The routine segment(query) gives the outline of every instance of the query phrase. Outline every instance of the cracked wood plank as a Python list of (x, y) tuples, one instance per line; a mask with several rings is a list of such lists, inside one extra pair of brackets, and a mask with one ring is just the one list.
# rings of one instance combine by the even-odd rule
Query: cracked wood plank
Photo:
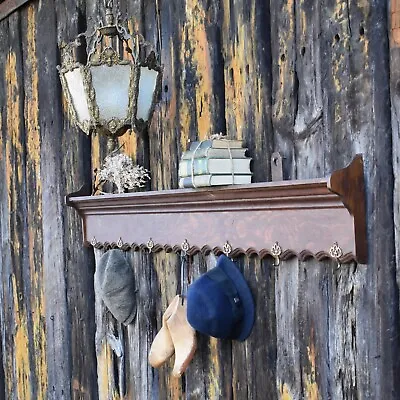
[(391, 95), (392, 117), (392, 138), (393, 154), (392, 158), (393, 162), (394, 186), (393, 194), (394, 198), (394, 215), (395, 237), (396, 250), (397, 270), (397, 281), (400, 289), (400, 67), (400, 2), (396, 0), (391, 0), (390, 5), (391, 26), (389, 26), (390, 32), (390, 85)]

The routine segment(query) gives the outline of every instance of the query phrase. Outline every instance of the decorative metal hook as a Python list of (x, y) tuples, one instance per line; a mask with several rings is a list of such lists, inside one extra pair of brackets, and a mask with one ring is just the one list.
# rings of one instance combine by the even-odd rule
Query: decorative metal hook
[(279, 266), (280, 264), (280, 257), (282, 253), (282, 248), (279, 244), (278, 242), (275, 242), (273, 246), (271, 248), (271, 253), (275, 260), (273, 265), (275, 266)]
[(233, 249), (231, 243), (230, 245), (229, 241), (226, 241), (224, 245), (223, 246), (223, 252), (228, 258), (230, 254), (231, 252), (232, 254)]
[(185, 256), (189, 250), (190, 249), (190, 245), (188, 241), (187, 240), (186, 238), (182, 244), (181, 243), (181, 248), (183, 252), (184, 257)]
[(94, 236), (93, 239), (91, 240), (91, 244), (94, 248), (96, 246), (98, 242), (96, 238)]
[(182, 252), (181, 253), (181, 262), (180, 283), (180, 294), (182, 305), (184, 304), (184, 299), (187, 291), (186, 278), (186, 272), (187, 258), (187, 254), (190, 249), (190, 245), (186, 238), (183, 243), (181, 245)]
[(338, 245), (338, 242), (335, 242), (331, 247), (329, 250), (329, 252), (330, 256), (336, 260), (338, 265), (337, 268), (339, 269), (341, 266), (340, 257), (342, 257), (343, 253), (343, 252), (342, 248)]
[(152, 253), (152, 251), (155, 245), (154, 240), (153, 242), (152, 238), (150, 238), (146, 245), (147, 245), (147, 249), (148, 248), (150, 253)]
[(122, 238), (120, 237), (118, 241), (117, 242), (117, 246), (120, 248), (122, 248), (124, 243), (123, 242)]

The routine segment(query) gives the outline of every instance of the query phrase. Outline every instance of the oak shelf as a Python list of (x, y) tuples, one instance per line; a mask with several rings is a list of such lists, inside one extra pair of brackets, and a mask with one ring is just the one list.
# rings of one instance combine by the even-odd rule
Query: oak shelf
[(142, 192), (113, 195), (89, 196), (81, 191), (67, 195), (66, 203), (76, 209), (82, 218), (83, 226), (84, 244), (98, 248), (114, 248), (157, 251), (162, 250), (179, 252), (184, 248), (190, 256), (198, 252), (220, 254), (224, 252), (233, 257), (243, 253), (263, 257), (271, 255), (284, 260), (294, 256), (302, 260), (312, 257), (317, 259), (332, 258), (342, 262), (356, 261), (367, 264), (367, 249), (363, 163), (362, 156), (358, 154), (348, 167), (334, 172), (330, 177), (322, 179), (261, 183), (239, 186), (215, 187), (195, 190), (189, 189)]

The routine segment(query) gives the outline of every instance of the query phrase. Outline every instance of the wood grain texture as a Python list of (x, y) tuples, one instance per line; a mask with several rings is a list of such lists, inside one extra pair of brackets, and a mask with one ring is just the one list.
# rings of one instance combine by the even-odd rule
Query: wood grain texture
[[(88, 398), (97, 394), (94, 363), (93, 311), (77, 304), (90, 304), (90, 288), (93, 284), (93, 273), (84, 274), (88, 280), (74, 267), (84, 259), (93, 262), (90, 253), (83, 253), (69, 243), (62, 222), (66, 215), (62, 200), (65, 188), (75, 184), (64, 183), (74, 175), (87, 174), (88, 168), (75, 160), (62, 164), (61, 153), (75, 154), (70, 143), (62, 143), (63, 124), (61, 94), (55, 68), (58, 62), (57, 35), (57, 20), (60, 26), (67, 20), (63, 3), (59, 2), (60, 9), (40, 7), (34, 1), (2, 22), (3, 26), (1, 36), (3, 62), (0, 71), (2, 86), (2, 114), (1, 169), (4, 173), (5, 188), (2, 195), (1, 262), (2, 280), (1, 293), (2, 303), (1, 320), (5, 327), (2, 331), (2, 347), (6, 399)], [(80, 221), (72, 214), (67, 223), (72, 231), (80, 228)], [(75, 273), (67, 274), (69, 265), (73, 265)], [(88, 315), (88, 323), (80, 316)], [(76, 157), (81, 152), (77, 144)], [(73, 166), (82, 172), (74, 173)], [(74, 242), (74, 234), (68, 237)]]
[(400, 289), (400, 70), (399, 66), (400, 60), (400, 2), (393, 0), (390, 3), (390, 8), (391, 24), (389, 29), (391, 33), (390, 40), (390, 85), (392, 120), (393, 172), (394, 176), (394, 191), (393, 189), (395, 238), (397, 269), (397, 283)]
[(270, 180), (271, 175), (269, 159), (272, 154), (274, 143), (271, 115), (271, 38), (270, 25), (265, 23), (270, 18), (270, 7), (267, 2), (256, 0), (244, 0), (236, 1), (222, 0), (223, 16), (222, 34), (224, 73), (226, 131), (229, 137), (243, 139), (246, 147), (252, 148), (252, 156), (258, 167), (254, 169), (254, 181), (261, 181)]
[[(330, 256), (330, 249), (336, 243), (340, 243), (339, 261), (357, 260), (362, 263), (367, 263), (367, 245), (366, 236), (363, 164), (362, 157), (358, 155), (347, 168), (335, 172), (327, 179), (279, 182), (199, 190), (176, 190), (100, 196), (80, 196), (83, 190), (67, 196), (66, 203), (76, 209), (82, 218), (84, 230), (84, 244), (99, 247), (117, 246), (126, 249), (132, 248), (145, 249), (148, 242), (152, 242), (154, 249), (179, 249), (185, 240), (189, 245), (189, 254), (203, 250), (221, 253), (225, 244), (229, 243), (231, 247), (229, 254), (235, 256), (241, 253), (264, 256), (271, 253), (274, 244), (279, 242), (283, 259), (296, 256), (302, 259), (312, 256), (319, 260)], [(140, 230), (131, 231), (131, 226), (141, 226)]]
[[(138, 281), (138, 317), (130, 327), (121, 329), (100, 303), (95, 306), (93, 287), (94, 260), (92, 252), (81, 247), (82, 230), (77, 214), (63, 206), (63, 196), (78, 189), (100, 165), (106, 153), (104, 137), (87, 138), (69, 123), (55, 67), (60, 62), (58, 46), (95, 24), (103, 12), (102, 1), (59, 0), (51, 7), (35, 0), (0, 21), (0, 227), (0, 332), (1, 341), (0, 396), (9, 399), (248, 399), (396, 399), (400, 390), (399, 362), (399, 248), (399, 103), (398, 2), (327, 0), (278, 0), (266, 3), (260, 0), (145, 0), (119, 1), (120, 11), (134, 17), (128, 22), (159, 49), (164, 67), (162, 94), (147, 136), (125, 135), (120, 140), (137, 162), (151, 168), (153, 190), (176, 189), (178, 161), (188, 142), (222, 131), (234, 137), (243, 138), (254, 160), (253, 169), (256, 183), (270, 180), (269, 160), (273, 150), (283, 154), (284, 179), (320, 178), (347, 165), (356, 153), (364, 153), (368, 248), (368, 265), (342, 264), (339, 269), (336, 262), (292, 259), (273, 267), (270, 258), (240, 256), (235, 260), (248, 281), (256, 302), (257, 316), (253, 332), (244, 344), (198, 336), (199, 348), (183, 379), (172, 378), (173, 358), (159, 370), (149, 368), (146, 353), (161, 324), (162, 313), (181, 287), (179, 254), (162, 251), (152, 254), (130, 250), (126, 253)], [(216, 264), (213, 254), (189, 256), (185, 284), (189, 283)], [(120, 343), (125, 355), (123, 364), (110, 343)], [(115, 340), (104, 340), (103, 332), (113, 333)], [(96, 249), (97, 258), (105, 249)]]
[[(307, 137), (295, 137), (295, 143), (304, 153), (287, 169), (287, 173), (297, 171), (302, 178), (316, 176), (316, 165), (322, 175), (326, 172), (326, 168), (335, 167), (346, 159), (347, 155), (357, 150), (368, 154), (366, 177), (369, 191), (367, 201), (369, 228), (369, 240), (382, 228), (392, 238), (390, 216), (382, 210), (391, 210), (390, 195), (376, 189), (384, 176), (388, 179), (386, 187), (391, 189), (390, 155), (384, 152), (390, 152), (390, 144), (381, 127), (389, 122), (387, 110), (383, 105), (388, 101), (387, 95), (372, 84), (374, 71), (372, 65), (379, 64), (381, 71), (388, 71), (387, 58), (370, 43), (378, 37), (384, 38), (385, 34), (374, 21), (385, 20), (384, 7), (380, 8), (373, 18), (368, 17), (368, 3), (353, 4), (337, 1), (329, 1), (322, 3), (304, 2), (301, 7), (286, 9), (287, 4), (276, 4), (276, 14), (272, 9), (270, 14), (283, 19), (287, 25), (294, 26), (298, 13), (311, 6), (314, 10), (312, 24), (301, 23), (308, 33), (319, 25), (321, 31), (317, 35), (318, 41), (313, 43), (314, 49), (320, 48), (321, 70), (316, 76), (321, 76), (323, 96), (323, 137), (313, 134), (312, 124), (306, 129)], [(383, 380), (374, 371), (382, 370), (382, 354), (386, 346), (398, 348), (397, 340), (388, 342), (386, 336), (371, 327), (371, 321), (376, 321), (377, 325), (386, 324), (389, 331), (397, 329), (397, 317), (387, 319), (397, 307), (397, 302), (394, 298), (393, 251), (387, 244), (393, 241), (389, 239), (383, 247), (378, 246), (370, 250), (374, 255), (370, 261), (371, 265), (386, 265), (373, 271), (358, 268), (351, 269), (345, 274), (346, 278), (338, 280), (333, 277), (322, 278), (336, 282), (334, 295), (328, 299), (328, 315), (335, 315), (329, 309), (346, 293), (356, 293), (356, 296), (347, 297), (340, 309), (336, 309), (335, 314), (357, 315), (365, 302), (376, 300), (370, 293), (378, 293), (385, 298), (390, 290), (394, 303), (379, 312), (383, 319), (376, 319), (377, 315), (364, 307), (362, 322), (359, 317), (349, 329), (340, 324), (342, 337), (338, 340), (328, 340), (328, 353), (337, 356), (322, 369), (323, 374), (329, 368), (329, 391), (341, 398), (354, 398), (362, 395), (376, 397), (388, 396), (387, 386), (390, 379), (386, 379), (382, 386), (374, 387), (370, 382)], [(285, 99), (297, 99), (296, 90), (301, 90), (304, 78), (292, 86), (290, 78), (293, 74), (298, 77), (298, 68), (303, 63), (309, 63), (318, 69), (318, 62), (314, 62), (315, 50), (312, 57), (305, 47), (303, 58), (295, 52), (301, 50), (289, 47), (292, 51), (286, 54), (293, 37), (288, 33), (279, 33), (273, 42), (280, 45), (274, 53), (277, 61), (280, 54), (285, 55), (281, 60), (290, 63), (287, 79), (279, 81), (277, 75), (272, 75), (277, 89), (281, 81), (296, 93), (292, 96), (278, 96), (275, 108), (286, 105)], [(296, 105), (291, 109), (289, 104), (288, 112), (282, 115), (281, 121), (289, 124), (287, 132), (276, 130), (277, 141), (288, 143), (287, 134), (290, 130), (291, 118), (296, 114)], [(328, 318), (329, 325), (324, 329), (314, 331), (314, 341), (322, 346), (327, 341), (324, 332), (334, 329)], [(301, 316), (296, 326), (302, 327), (311, 325), (310, 314)], [(386, 74), (379, 74), (379, 87), (385, 91), (388, 87)], [(290, 393), (292, 379), (287, 388), (283, 387), (282, 396), (290, 394), (294, 399), (301, 395), (297, 391)], [(381, 356), (373, 359), (375, 369), (367, 366), (364, 360), (371, 360), (376, 352)], [(304, 371), (313, 371), (313, 364), (312, 359), (302, 367)], [(300, 290), (298, 298), (307, 298), (311, 293), (307, 290)], [(314, 348), (315, 354), (323, 354), (327, 351), (316, 344)], [(310, 262), (301, 266), (307, 271), (316, 267)], [(288, 329), (293, 323), (289, 313), (285, 313)], [(292, 160), (290, 154), (300, 154), (289, 147), (286, 157)], [(376, 212), (385, 214), (386, 221), (383, 225)], [(349, 277), (355, 282), (353, 286), (347, 287)], [(376, 100), (382, 95), (382, 101), (376, 108)], [(278, 333), (286, 327), (283, 319)], [(346, 379), (353, 376), (354, 386)], [(385, 289), (376, 282), (385, 282)], [(384, 257), (387, 261), (382, 264), (380, 257)], [(393, 365), (396, 369), (397, 362), (389, 361)], [(321, 308), (320, 315), (327, 314)], [(389, 385), (397, 385), (393, 379)], [(274, 126), (280, 127), (275, 120)], [(307, 150), (303, 140), (307, 141)], [(350, 355), (353, 361), (347, 361)]]
[[(95, 320), (93, 312), (94, 299), (93, 284), (93, 253), (88, 251), (83, 251), (75, 246), (75, 233), (82, 229), (80, 221), (71, 213), (64, 209), (64, 246), (68, 251), (64, 266), (64, 273), (67, 289), (68, 320), (70, 335), (71, 351), (71, 389), (73, 398), (88, 398), (88, 396), (97, 397), (96, 369), (86, 367), (96, 363), (95, 340), (93, 333), (95, 326)], [(63, 102), (62, 138), (61, 145), (65, 156), (60, 161), (62, 171), (69, 171), (68, 175), (63, 173), (62, 193), (75, 186), (77, 182), (91, 184), (91, 140), (72, 126), (66, 117), (67, 113)], [(58, 43), (65, 43), (73, 36), (86, 29), (87, 25), (84, 15), (85, 1), (72, 1), (58, 2), (55, 8), (57, 16), (69, 14), (69, 19), (59, 19), (57, 26), (57, 33)], [(87, 267), (87, 273), (83, 274), (79, 269)]]
[[(8, 219), (9, 212), (7, 198), (8, 188), (4, 185), (0, 185), (0, 208), (1, 250), (1, 288), (0, 292), (1, 304), (8, 304), (7, 285), (4, 278), (10, 275), (9, 271), (11, 267), (10, 256), (10, 249), (8, 237), (9, 236)], [(10, 386), (6, 386), (7, 382), (4, 367), (7, 366), (5, 355), (6, 347), (6, 338), (7, 330), (3, 329), (6, 323), (6, 315), (7, 311), (4, 307), (0, 307), (0, 320), (2, 331), (6, 333), (1, 336), (1, 351), (2, 361), (0, 371), (2, 376), (1, 395), (5, 398)], [(5, 96), (0, 96), (1, 133), (0, 138), (0, 159), (2, 167), (0, 170), (1, 179), (4, 183), (6, 180), (6, 172), (4, 167), (4, 161), (6, 158), (5, 145), (7, 138), (5, 133), (6, 109), (6, 100)], [(6, 64), (8, 44), (8, 35), (3, 34), (8, 28), (8, 21), (0, 21), (0, 58), (2, 65)], [(0, 89), (2, 93), (5, 93), (7, 83), (3, 71), (0, 81)]]
[(24, 127), (26, 138), (25, 148), (26, 154), (26, 170), (27, 232), (28, 233), (26, 243), (27, 247), (30, 279), (30, 306), (32, 317), (32, 327), (29, 334), (33, 340), (31, 346), (32, 352), (39, 361), (33, 363), (32, 368), (37, 384), (33, 386), (33, 398), (44, 398), (48, 387), (46, 346), (44, 298), (43, 273), (43, 230), (41, 226), (42, 208), (42, 193), (40, 160), (41, 156), (41, 142), (39, 122), (39, 79), (37, 57), (36, 18), (36, 9), (32, 4), (21, 11), (21, 37), (27, 37), (22, 48), (24, 71)]

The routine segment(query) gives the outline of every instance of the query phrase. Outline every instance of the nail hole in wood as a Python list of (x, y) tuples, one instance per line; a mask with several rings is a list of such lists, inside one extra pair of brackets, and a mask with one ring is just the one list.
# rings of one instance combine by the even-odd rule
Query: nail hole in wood
[(165, 85), (164, 88), (164, 92), (167, 93), (169, 89), (168, 85)]
[(230, 72), (229, 70), (231, 84), (235, 83), (234, 82), (234, 72), (232, 67), (230, 70)]
[(301, 55), (304, 56), (306, 51), (305, 47), (302, 47), (301, 50)]
[(339, 42), (340, 40), (340, 35), (338, 34), (336, 34), (335, 37), (334, 36), (336, 42)]
[(365, 30), (363, 26), (360, 26), (359, 32), (360, 36), (364, 36), (365, 32)]
[(285, 54), (282, 54), (281, 56), (281, 60), (282, 62), (286, 60), (286, 58)]

